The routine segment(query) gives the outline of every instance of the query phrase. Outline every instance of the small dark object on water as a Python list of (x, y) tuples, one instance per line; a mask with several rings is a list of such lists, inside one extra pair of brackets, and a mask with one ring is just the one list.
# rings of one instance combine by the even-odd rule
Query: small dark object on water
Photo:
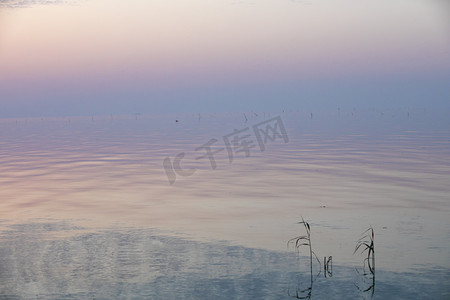
[(177, 119), (176, 122), (179, 122)]

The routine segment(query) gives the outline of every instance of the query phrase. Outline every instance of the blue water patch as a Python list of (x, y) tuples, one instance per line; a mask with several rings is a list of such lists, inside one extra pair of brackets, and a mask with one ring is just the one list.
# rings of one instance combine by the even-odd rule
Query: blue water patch
[[(278, 252), (231, 245), (224, 242), (201, 242), (164, 234), (152, 229), (113, 228), (87, 233), (75, 233), (80, 227), (71, 227), (66, 223), (16, 224), (3, 232), (0, 247), (0, 299), (290, 299), (294, 298), (309, 299), (447, 299), (450, 294), (450, 270), (445, 268), (423, 268), (415, 272), (392, 272), (377, 270), (375, 281), (371, 275), (364, 275), (353, 267), (340, 265), (337, 261), (327, 273), (316, 263), (311, 273), (308, 267), (309, 258), (300, 256), (294, 251)], [(52, 237), (53, 232), (67, 233), (67, 237)]]

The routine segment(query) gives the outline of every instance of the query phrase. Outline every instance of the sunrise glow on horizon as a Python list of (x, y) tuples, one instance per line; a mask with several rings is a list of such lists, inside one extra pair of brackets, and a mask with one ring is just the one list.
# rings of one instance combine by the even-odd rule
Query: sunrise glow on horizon
[[(258, 104), (263, 109), (280, 109), (282, 105), (293, 108), (302, 106), (306, 90), (307, 101), (325, 106), (365, 105), (372, 100), (364, 97), (385, 84), (398, 81), (399, 85), (393, 95), (403, 107), (407, 104), (406, 95), (418, 94), (408, 89), (418, 86), (422, 89), (435, 90), (437, 97), (431, 101), (433, 106), (446, 106), (449, 91), (444, 84), (450, 76), (450, 49), (449, 24), (445, 19), (444, 6), (440, 1), (428, 2), (423, 1), (369, 2), (346, 1), (338, 3), (327, 1), (298, 2), (290, 1), (173, 1), (115, 1), (93, 0), (69, 4), (35, 5), (0, 9), (0, 87), (2, 91), (0, 117), (31, 115), (20, 108), (25, 106), (34, 107), (34, 115), (51, 115), (127, 113), (133, 111), (177, 111), (169, 102), (191, 104), (192, 110), (235, 110), (247, 99), (251, 105), (241, 107), (247, 109)], [(359, 99), (354, 98), (346, 91), (353, 86)], [(337, 96), (323, 96), (322, 86), (330, 88), (329, 93)], [(412, 106), (421, 104), (424, 99), (411, 99)], [(366, 90), (357, 88), (365, 85), (371, 87)]]

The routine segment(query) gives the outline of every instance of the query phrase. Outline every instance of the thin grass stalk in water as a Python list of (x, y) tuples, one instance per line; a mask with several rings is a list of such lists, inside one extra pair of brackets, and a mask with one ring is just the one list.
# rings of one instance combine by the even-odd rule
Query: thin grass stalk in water
[[(371, 292), (371, 296), (373, 297), (375, 288), (375, 259), (374, 236), (374, 231), (372, 227), (368, 228), (362, 235), (362, 237), (358, 240), (353, 254), (355, 254), (358, 250), (362, 249), (361, 254), (367, 251), (367, 255), (363, 263), (363, 269), (364, 275), (372, 275), (372, 280), (371, 285), (367, 288), (363, 290), (358, 287), (358, 289), (364, 292)], [(366, 273), (365, 266), (366, 268), (366, 261), (370, 273)]]
[(362, 249), (361, 253), (363, 253), (367, 251), (367, 256), (364, 261), (364, 271), (365, 273), (365, 269), (366, 261), (371, 274), (374, 275), (375, 273), (375, 259), (374, 238), (374, 231), (372, 227), (371, 227), (365, 231), (362, 235), (364, 235), (357, 241), (357, 245), (355, 247), (354, 254), (360, 249)]
[[(305, 246), (309, 247), (310, 269), (310, 287), (307, 289), (300, 292), (304, 292), (308, 291), (308, 295), (304, 297), (300, 297), (298, 289), (295, 297), (298, 299), (308, 299), (311, 297), (312, 285), (314, 280), (313, 277), (313, 254), (320, 266), (318, 270), (321, 270), (321, 264), (319, 259), (312, 249), (311, 236), (311, 231), (309, 223), (305, 221), (302, 216), (302, 221), (297, 224), (303, 224), (306, 232), (306, 235), (296, 237), (291, 239), (287, 243), (288, 248), (290, 244), (295, 244), (295, 248), (296, 248), (299, 254), (300, 250), (300, 247)], [(318, 276), (321, 273), (319, 272)]]

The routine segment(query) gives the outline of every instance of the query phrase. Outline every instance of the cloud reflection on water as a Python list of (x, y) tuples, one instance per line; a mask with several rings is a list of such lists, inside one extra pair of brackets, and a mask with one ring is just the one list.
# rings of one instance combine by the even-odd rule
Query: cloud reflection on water
[[(0, 239), (0, 298), (45, 299), (93, 298), (98, 299), (173, 299), (181, 297), (185, 299), (289, 299), (287, 292), (309, 281), (307, 269), (302, 270), (301, 263), (306, 258), (298, 258), (294, 252), (277, 252), (230, 245), (224, 242), (197, 242), (177, 237), (164, 235), (153, 229), (109, 228), (87, 233), (77, 233), (81, 228), (62, 223), (39, 223), (17, 224), (4, 231)], [(415, 273), (400, 273), (378, 270), (375, 299), (397, 298), (406, 299), (442, 299), (448, 296), (449, 289), (450, 269), (423, 269)], [(359, 277), (353, 268), (333, 265), (334, 277), (320, 277), (315, 281), (311, 299), (354, 299), (365, 295), (354, 286)], [(54, 239), (49, 233), (67, 232), (69, 236)]]

